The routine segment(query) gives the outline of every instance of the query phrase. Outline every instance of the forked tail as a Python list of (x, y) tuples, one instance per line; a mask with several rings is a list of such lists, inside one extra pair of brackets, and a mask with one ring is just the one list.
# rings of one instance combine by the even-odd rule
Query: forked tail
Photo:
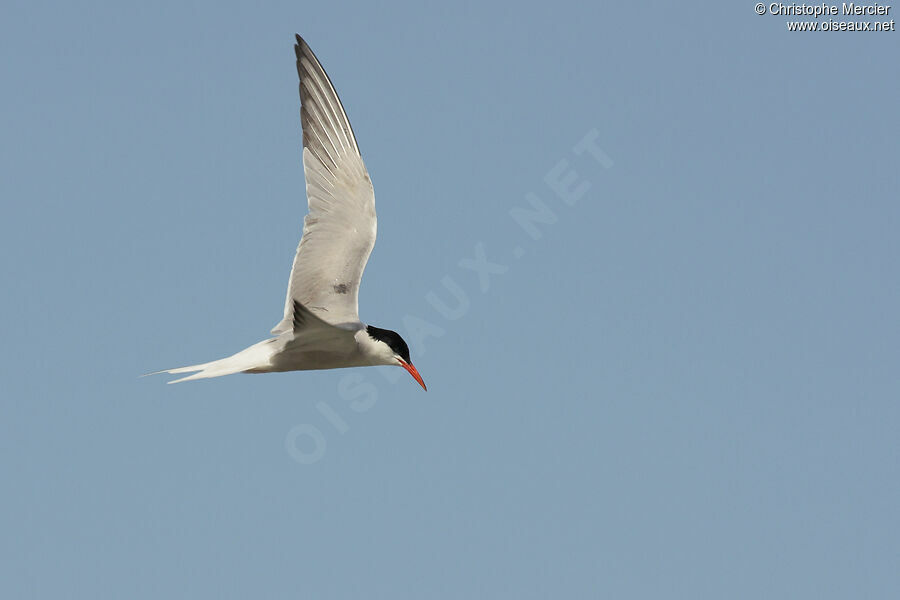
[(206, 363), (164, 370), (146, 374), (151, 375), (166, 373), (171, 374), (194, 373), (191, 375), (167, 382), (169, 384), (198, 379), (217, 377), (246, 371), (263, 372), (269, 369), (271, 365), (271, 358), (276, 350), (276, 339), (268, 339), (253, 345), (231, 356)]

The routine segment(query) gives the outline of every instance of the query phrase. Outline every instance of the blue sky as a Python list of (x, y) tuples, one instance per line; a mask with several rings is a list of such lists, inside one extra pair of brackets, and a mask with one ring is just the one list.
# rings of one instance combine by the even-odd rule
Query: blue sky
[[(900, 409), (898, 140), (897, 33), (787, 32), (786, 17), (755, 15), (752, 3), (456, 3), (425, 7), (419, 3), (176, 3), (161, 5), (18, 3), (7, 6), (0, 28), (4, 92), (0, 97), (2, 328), (0, 596), (11, 598), (549, 598), (892, 598), (900, 595)], [(426, 394), (401, 369), (382, 368), (230, 377), (171, 386), (140, 373), (223, 357), (261, 339), (280, 318), (288, 273), (305, 212), (293, 33), (309, 40), (341, 94), (375, 185), (380, 232), (359, 296), (363, 321), (402, 332), (430, 389)], [(515, 220), (537, 205), (541, 222)]]

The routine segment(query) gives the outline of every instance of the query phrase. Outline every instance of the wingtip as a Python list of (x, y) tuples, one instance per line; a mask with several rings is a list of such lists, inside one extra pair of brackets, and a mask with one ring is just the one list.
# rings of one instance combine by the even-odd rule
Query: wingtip
[(294, 46), (295, 51), (295, 55), (298, 65), (298, 71), (299, 69), (299, 65), (302, 58), (308, 51), (308, 46), (301, 36), (299, 34), (295, 34), (296, 42)]

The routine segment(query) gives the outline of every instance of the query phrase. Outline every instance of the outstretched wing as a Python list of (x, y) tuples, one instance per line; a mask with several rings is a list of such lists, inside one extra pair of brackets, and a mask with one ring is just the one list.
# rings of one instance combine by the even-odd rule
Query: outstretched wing
[(362, 274), (376, 239), (376, 217), (373, 187), (362, 159), (349, 121), (336, 92), (323, 68), (305, 41), (298, 34), (295, 49), (300, 82), (301, 116), (303, 135), (303, 161), (309, 210), (290, 276), (283, 320), (271, 331), (276, 334), (293, 329), (294, 301), (299, 302), (324, 321), (335, 324), (358, 321), (358, 292)]

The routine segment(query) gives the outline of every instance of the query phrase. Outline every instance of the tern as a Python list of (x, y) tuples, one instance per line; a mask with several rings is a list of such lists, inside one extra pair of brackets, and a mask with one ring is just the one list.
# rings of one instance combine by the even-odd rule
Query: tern
[(168, 383), (215, 377), (236, 373), (259, 373), (385, 365), (401, 366), (427, 391), (424, 381), (411, 361), (407, 343), (396, 332), (361, 323), (358, 314), (358, 293), (362, 275), (376, 239), (376, 219), (374, 190), (344, 108), (327, 74), (306, 42), (297, 34), (295, 48), (301, 105), (302, 155), (309, 212), (305, 218), (302, 234), (294, 259), (289, 279), (283, 318), (271, 331), (274, 337), (259, 342), (231, 356), (210, 362), (156, 372), (173, 374), (194, 373)]

